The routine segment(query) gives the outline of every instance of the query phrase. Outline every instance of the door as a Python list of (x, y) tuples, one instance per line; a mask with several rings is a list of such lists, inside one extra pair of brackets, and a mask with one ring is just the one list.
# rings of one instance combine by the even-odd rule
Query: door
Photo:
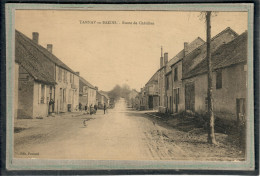
[[(49, 103), (48, 108), (48, 114), (53, 113), (53, 107), (55, 105), (48, 102), (46, 103)], [(49, 100), (51, 103), (52, 99), (52, 86), (50, 86), (49, 91)]]
[(174, 112), (173, 111), (172, 102), (172, 96), (170, 96), (170, 113)]
[(174, 90), (174, 99), (175, 109), (175, 113), (178, 113), (179, 97), (179, 88), (175, 89)]
[(195, 88), (194, 83), (189, 83), (185, 85), (185, 109), (193, 112), (195, 111)]
[(74, 100), (75, 96), (74, 95), (76, 91), (74, 90), (72, 90), (72, 111), (74, 111), (76, 107), (74, 104)]
[(148, 105), (149, 105), (149, 109), (153, 109), (153, 97), (151, 96), (149, 96)]
[(59, 97), (60, 101), (60, 111), (64, 110), (62, 109), (63, 107), (63, 92), (61, 87), (60, 90), (60, 99)]

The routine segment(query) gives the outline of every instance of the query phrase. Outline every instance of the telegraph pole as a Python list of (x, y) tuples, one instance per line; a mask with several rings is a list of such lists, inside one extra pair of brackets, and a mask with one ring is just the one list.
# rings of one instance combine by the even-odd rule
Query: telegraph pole
[(207, 11), (209, 12), (206, 12), (206, 22), (207, 30), (206, 28), (207, 34), (207, 58), (208, 76), (208, 142), (211, 144), (217, 144), (215, 137), (214, 126), (214, 118), (213, 105), (212, 90), (213, 92), (212, 81), (212, 69), (211, 50), (211, 11)]

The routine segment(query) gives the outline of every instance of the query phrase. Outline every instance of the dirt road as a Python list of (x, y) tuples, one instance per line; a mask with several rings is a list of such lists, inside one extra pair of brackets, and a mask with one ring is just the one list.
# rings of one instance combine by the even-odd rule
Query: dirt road
[[(200, 159), (207, 160), (231, 160), (232, 158), (226, 158), (227, 154), (221, 149), (212, 148), (206, 144), (203, 144), (201, 153), (192, 151), (190, 149), (195, 150), (196, 144), (191, 144), (184, 141), (186, 145), (179, 145), (176, 139), (182, 138), (183, 133), (161, 124), (154, 119), (149, 117), (142, 112), (138, 111), (134, 111), (126, 108), (125, 101), (122, 99), (117, 103), (115, 108), (110, 110), (105, 114), (100, 109), (96, 115), (85, 115), (82, 113), (67, 114), (62, 116), (50, 117), (42, 119), (22, 120), (18, 120), (15, 125), (17, 128), (15, 135), (14, 153), (16, 158), (37, 158), (60, 159), (79, 159), (112, 160), (187, 160), (191, 159), (200, 160)], [(86, 120), (86, 126), (83, 125), (83, 120)], [(214, 150), (218, 151), (214, 156)]]
[[(145, 115), (139, 112), (127, 110), (125, 102), (122, 98), (113, 110), (109, 110), (105, 115), (101, 109), (96, 115), (82, 115), (66, 116), (43, 119), (41, 126), (35, 126), (29, 129), (24, 130), (19, 133), (15, 134), (15, 156), (18, 157), (52, 158), (59, 159), (94, 159), (137, 160), (168, 159), (172, 158), (167, 154), (168, 152), (159, 137), (156, 141), (154, 138), (160, 133), (160, 128), (152, 121), (144, 117)], [(86, 128), (83, 124), (84, 119), (86, 119)], [(35, 121), (42, 121), (38, 119)]]

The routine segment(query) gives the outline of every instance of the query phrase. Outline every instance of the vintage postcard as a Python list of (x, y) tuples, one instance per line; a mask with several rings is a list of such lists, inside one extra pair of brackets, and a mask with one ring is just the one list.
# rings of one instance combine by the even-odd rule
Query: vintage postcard
[(253, 42), (253, 4), (190, 4), (110, 5), (36, 4), (6, 4), (7, 66), (7, 168), (11, 170), (82, 169), (188, 169), (241, 170), (254, 170), (254, 163)]

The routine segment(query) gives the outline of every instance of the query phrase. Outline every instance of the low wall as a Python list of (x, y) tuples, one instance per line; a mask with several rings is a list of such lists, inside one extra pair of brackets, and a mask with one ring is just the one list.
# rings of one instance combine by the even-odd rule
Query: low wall
[(160, 106), (159, 105), (158, 112), (162, 113), (166, 113), (166, 107)]

